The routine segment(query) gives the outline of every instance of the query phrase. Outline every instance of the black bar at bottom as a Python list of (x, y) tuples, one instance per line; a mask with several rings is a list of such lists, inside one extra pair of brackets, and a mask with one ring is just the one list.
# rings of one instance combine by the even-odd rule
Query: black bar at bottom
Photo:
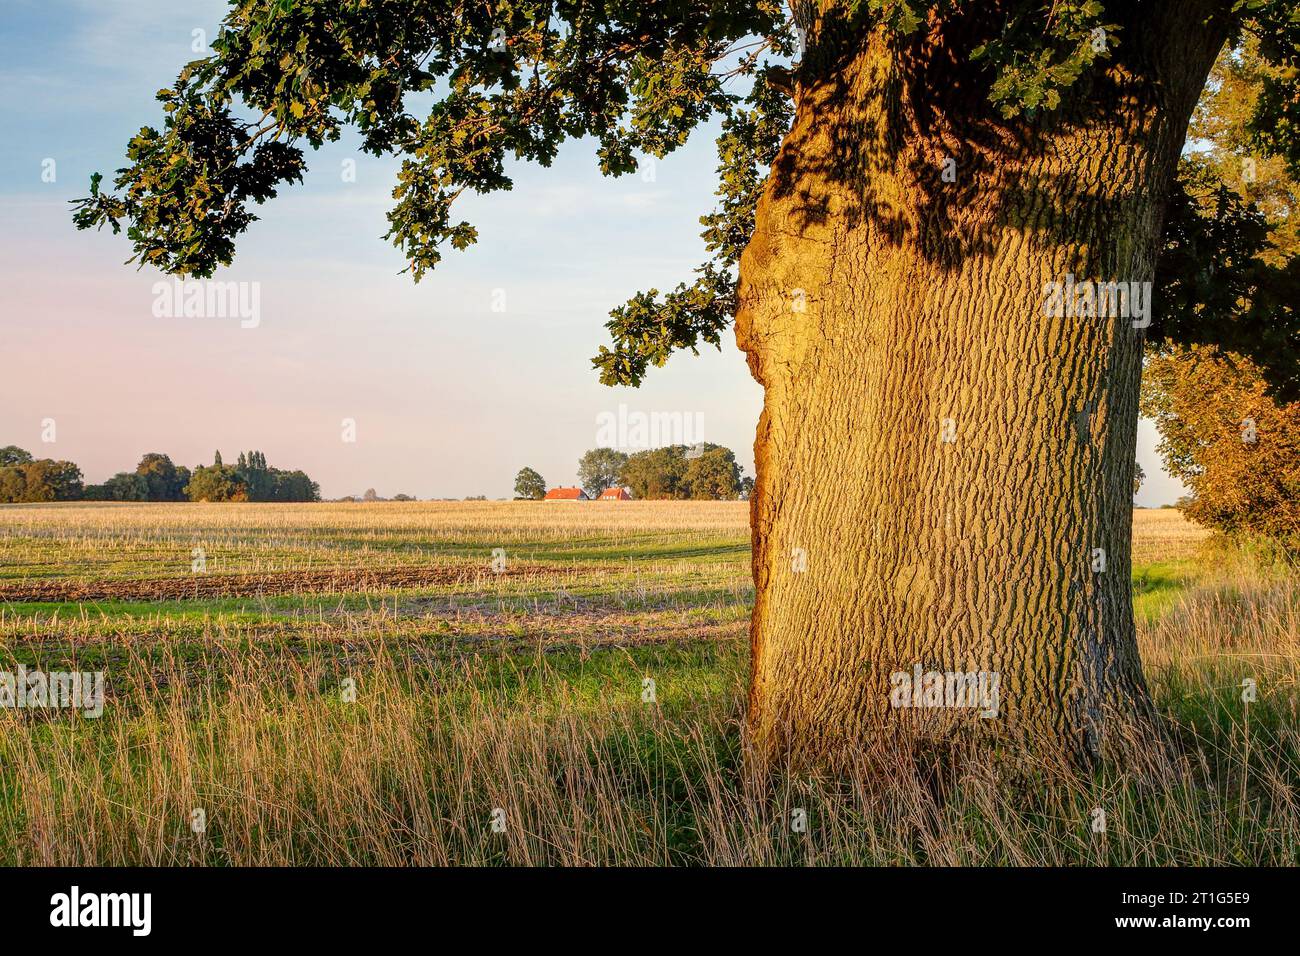
[(879, 930), (898, 929), (932, 941), (958, 942), (983, 927), (999, 942), (1020, 936), (1041, 942), (1043, 928), (1061, 938), (1201, 936), (1221, 944), (1260, 929), (1276, 933), (1295, 925), (1296, 870), (1192, 869), (955, 870), (608, 870), (33, 869), (0, 871), (0, 903), (8, 943), (37, 936), (85, 943), (110, 937), (127, 945), (256, 941), (335, 945), (351, 940), (370, 943), (435, 927), (440, 935), (456, 930), (499, 943), (504, 934), (536, 945), (538, 932), (585, 932), (593, 922), (624, 922), (630, 934), (665, 941), (680, 929), (694, 925), (728, 938), (791, 930), (817, 935), (850, 927), (855, 938), (868, 939)]

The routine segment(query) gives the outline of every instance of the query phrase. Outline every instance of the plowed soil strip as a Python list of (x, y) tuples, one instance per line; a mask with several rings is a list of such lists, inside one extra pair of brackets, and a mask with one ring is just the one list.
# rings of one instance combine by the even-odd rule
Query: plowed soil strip
[[(139, 601), (179, 600), (224, 597), (252, 597), (262, 595), (363, 592), (416, 587), (477, 584), (485, 585), (505, 579), (530, 579), (549, 575), (559, 577), (576, 570), (568, 566), (515, 564), (498, 574), (488, 567), (457, 565), (380, 569), (345, 569), (237, 574), (197, 574), (193, 576), (80, 582), (54, 581), (0, 584), (0, 602)], [(593, 569), (583, 568), (583, 574), (590, 574)]]

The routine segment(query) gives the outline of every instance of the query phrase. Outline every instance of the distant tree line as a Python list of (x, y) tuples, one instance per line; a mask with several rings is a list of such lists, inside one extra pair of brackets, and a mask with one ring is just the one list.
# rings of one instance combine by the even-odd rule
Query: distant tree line
[(257, 451), (241, 452), (235, 466), (224, 465), (219, 451), (215, 454), (213, 465), (196, 467), (185, 489), (187, 498), (192, 501), (206, 501), (299, 502), (320, 500), (319, 485), (300, 470), (286, 471), (267, 466), (265, 454)]
[(87, 486), (82, 496), (85, 500), (129, 501), (188, 501), (185, 490), (192, 476), (188, 468), (175, 466), (168, 455), (157, 453), (148, 453), (142, 458), (135, 471), (118, 473), (101, 484)]
[(398, 502), (410, 502), (419, 501), (416, 497), (402, 493), (395, 494), (391, 499), (379, 496), (374, 488), (368, 488), (360, 497), (353, 495), (344, 496), (333, 500), (342, 503), (366, 502), (364, 503), (391, 501)]
[[(748, 497), (753, 486), (753, 479), (743, 475), (732, 450), (716, 444), (702, 443), (697, 445), (675, 445), (629, 454), (607, 447), (591, 449), (580, 458), (578, 465), (578, 482), (587, 496), (594, 499), (606, 489), (616, 487), (627, 488), (633, 497), (639, 499), (658, 499), (731, 500)], [(516, 475), (515, 500), (539, 500), (545, 496), (547, 488), (544, 478), (535, 470), (526, 466)]]
[(145, 454), (133, 472), (120, 472), (101, 484), (83, 485), (81, 470), (71, 462), (35, 458), (28, 452), (15, 446), (0, 447), (0, 503), (78, 500), (107, 501), (216, 501), (297, 502), (320, 500), (319, 486), (300, 470), (286, 471), (268, 466), (264, 453), (254, 451), (240, 454), (236, 465), (225, 465), (217, 451), (213, 464), (193, 469), (175, 465), (166, 454), (154, 453)]
[(708, 443), (693, 446), (675, 445), (635, 453), (627, 457), (619, 475), (620, 483), (629, 488), (634, 497), (640, 499), (655, 499), (734, 500), (746, 495), (747, 489), (733, 451), (727, 447)]

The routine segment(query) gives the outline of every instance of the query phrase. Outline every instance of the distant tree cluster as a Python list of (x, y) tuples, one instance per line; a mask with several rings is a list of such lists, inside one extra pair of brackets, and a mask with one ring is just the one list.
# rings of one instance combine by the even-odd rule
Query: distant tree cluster
[(1189, 518), (1219, 531), (1285, 537), (1300, 536), (1300, 403), (1280, 403), (1268, 391), (1260, 370), (1247, 358), (1210, 347), (1193, 346), (1149, 357), (1143, 380), (1143, 413), (1155, 419), (1161, 438), (1158, 449), (1170, 474), (1185, 483), (1193, 494), (1180, 507)]
[(241, 453), (237, 465), (225, 466), (218, 451), (213, 464), (190, 469), (175, 465), (168, 455), (155, 452), (144, 455), (134, 471), (117, 473), (103, 483), (83, 486), (81, 470), (71, 462), (34, 458), (30, 453), (13, 445), (0, 448), (0, 503), (60, 501), (71, 500), (161, 502), (186, 501), (241, 501), (296, 502), (320, 500), (319, 486), (302, 471), (285, 471), (268, 466), (262, 452)]
[[(721, 445), (704, 443), (693, 446), (675, 445), (629, 454), (607, 447), (589, 449), (578, 461), (578, 483), (588, 498), (594, 499), (609, 488), (627, 488), (635, 499), (730, 500), (749, 497), (753, 487), (753, 479), (742, 475), (733, 451)], [(514, 488), (516, 500), (542, 500), (548, 488), (544, 478), (530, 467), (523, 467), (517, 475)]]
[(402, 493), (395, 494), (392, 498), (385, 498), (379, 495), (375, 488), (367, 488), (361, 496), (347, 495), (334, 500), (341, 503), (369, 503), (389, 501), (400, 502), (407, 502), (418, 501), (417, 497)]
[(726, 501), (744, 496), (745, 490), (735, 453), (727, 447), (705, 443), (700, 445), (671, 445), (627, 455), (613, 449), (592, 449), (578, 460), (578, 479), (588, 496), (593, 498), (607, 488), (629, 488), (633, 498), (661, 499), (666, 498)]
[(619, 476), (620, 483), (630, 489), (633, 497), (640, 499), (658, 499), (733, 500), (743, 496), (744, 490), (740, 468), (731, 449), (710, 442), (695, 446), (675, 445), (635, 453), (627, 457)]
[(32, 455), (23, 449), (11, 445), (0, 448), (0, 503), (57, 501), (75, 499), (81, 496), (83, 488), (81, 470), (72, 462), (47, 459), (34, 459)]
[(134, 501), (187, 501), (185, 490), (190, 478), (189, 468), (175, 465), (168, 455), (150, 452), (143, 457), (134, 472), (120, 472), (101, 484), (87, 486), (82, 497), (87, 500)]
[(267, 466), (264, 453), (253, 451), (240, 453), (236, 466), (225, 465), (218, 450), (211, 465), (196, 468), (185, 489), (188, 500), (216, 502), (228, 501), (283, 502), (320, 501), (319, 485), (300, 470), (286, 471)]

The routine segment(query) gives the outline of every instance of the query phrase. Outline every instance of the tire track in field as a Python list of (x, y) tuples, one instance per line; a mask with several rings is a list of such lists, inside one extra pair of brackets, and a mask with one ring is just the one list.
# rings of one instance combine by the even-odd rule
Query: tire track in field
[(433, 586), (482, 584), (504, 580), (526, 580), (549, 576), (559, 577), (579, 570), (585, 575), (609, 569), (537, 564), (512, 564), (502, 572), (475, 565), (446, 565), (377, 569), (348, 568), (323, 570), (226, 574), (201, 574), (185, 577), (84, 581), (52, 581), (0, 583), (0, 602), (155, 601), (309, 593), (345, 593)]

